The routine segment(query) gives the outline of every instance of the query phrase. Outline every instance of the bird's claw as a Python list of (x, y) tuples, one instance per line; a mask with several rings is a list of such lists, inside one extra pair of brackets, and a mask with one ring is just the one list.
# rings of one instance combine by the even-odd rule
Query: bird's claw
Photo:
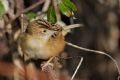
[(49, 68), (53, 69), (54, 65), (53, 63), (43, 63), (42, 65), (41, 63), (42, 69), (42, 71), (45, 71)]

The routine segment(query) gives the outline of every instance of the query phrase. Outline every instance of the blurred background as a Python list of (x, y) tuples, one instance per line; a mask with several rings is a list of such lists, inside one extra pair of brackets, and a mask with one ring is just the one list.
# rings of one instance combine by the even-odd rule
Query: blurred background
[[(103, 51), (115, 58), (118, 62), (119, 67), (120, 65), (120, 1), (118, 0), (72, 0), (75, 4), (77, 6), (77, 10), (75, 14), (76, 19), (74, 20), (63, 15), (61, 15), (62, 21), (66, 23), (68, 25), (76, 23), (79, 23), (84, 25), (84, 27), (73, 29), (66, 37), (66, 41), (70, 42), (79, 46), (80, 46), (91, 49)], [(20, 29), (20, 22), (19, 24), (20, 19), (18, 18), (14, 20), (11, 24), (7, 25), (7, 23), (13, 19), (14, 19), (15, 15), (13, 14), (21, 13), (19, 12), (25, 8), (26, 8), (39, 1), (44, 1), (42, 0), (4, 0), (5, 4), (5, 5), (9, 5), (5, 10), (9, 11), (7, 12), (6, 12), (3, 19), (0, 19), (0, 80), (13, 80), (13, 77), (11, 77), (14, 71), (15, 66), (14, 65), (14, 58), (13, 54), (17, 54), (18, 53), (17, 48), (17, 41), (15, 37), (17, 34), (18, 29)], [(67, 72), (69, 76), (72, 76), (79, 62), (80, 58), (75, 56), (82, 56), (84, 59), (80, 68), (79, 69), (75, 78), (77, 78), (74, 80), (117, 80), (118, 74), (116, 67), (111, 59), (103, 55), (98, 54), (84, 51), (83, 50), (79, 50), (70, 46), (66, 46), (64, 52), (66, 56), (70, 57), (74, 57), (74, 58), (62, 60), (61, 62), (63, 66), (63, 70)], [(30, 11), (36, 12), (40, 11), (43, 5), (42, 3), (41, 5)]]

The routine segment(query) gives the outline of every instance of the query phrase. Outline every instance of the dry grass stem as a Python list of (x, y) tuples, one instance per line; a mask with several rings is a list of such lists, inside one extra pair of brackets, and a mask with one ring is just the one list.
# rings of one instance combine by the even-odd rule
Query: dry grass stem
[(83, 57), (81, 57), (81, 58), (75, 71), (73, 75), (72, 76), (71, 80), (73, 80), (75, 76), (78, 71), (78, 70), (80, 67), (83, 61)]
[(60, 12), (58, 6), (58, 0), (51, 0), (52, 4), (54, 7), (57, 19), (57, 21), (61, 21), (61, 17)]
[(46, 12), (48, 9), (50, 4), (50, 0), (45, 0), (45, 2), (42, 9), (42, 12)]
[(49, 65), (49, 63), (56, 57), (52, 57), (42, 66), (42, 69), (43, 71), (45, 67)]
[(88, 49), (86, 48), (81, 47), (68, 42), (66, 42), (66, 44), (73, 47), (84, 51), (91, 52), (99, 54), (105, 55), (111, 59), (114, 63), (117, 69), (119, 74), (118, 79), (119, 80), (120, 74), (120, 70), (118, 64), (118, 63), (113, 57), (106, 53), (101, 51)]
[(64, 26), (63, 29), (66, 30), (74, 28), (83, 27), (85, 25), (81, 24), (71, 24), (73, 25)]
[(17, 18), (22, 14), (27, 12), (35, 8), (44, 2), (44, 0), (40, 0), (40, 1), (36, 3), (25, 9), (15, 15), (14, 18), (10, 20), (7, 24), (8, 25), (9, 24)]

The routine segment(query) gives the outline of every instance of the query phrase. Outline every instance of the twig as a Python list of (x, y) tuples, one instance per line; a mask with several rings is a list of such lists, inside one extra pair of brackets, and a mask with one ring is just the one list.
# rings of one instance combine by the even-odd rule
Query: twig
[[(25, 80), (28, 80), (27, 71), (27, 69), (25, 63), (25, 54), (23, 52), (23, 61), (24, 65), (23, 66), (25, 73)], [(21, 31), (23, 34), (24, 30), (24, 20), (23, 19), (24, 15), (22, 13), (21, 15)]]
[(48, 9), (50, 4), (50, 0), (45, 0), (45, 2), (42, 9), (42, 12), (46, 12)]
[(21, 33), (25, 32), (24, 31), (24, 23), (23, 19), (24, 15), (22, 13), (21, 15)]
[[(14, 0), (14, 1), (16, 5), (16, 13), (18, 13), (24, 9), (24, 0)], [(14, 11), (14, 8), (13, 9)]]
[(57, 21), (61, 21), (61, 17), (60, 12), (58, 6), (58, 0), (51, 0), (52, 4), (54, 7), (57, 19)]
[(43, 71), (45, 67), (49, 65), (49, 63), (56, 57), (52, 57), (42, 66), (42, 69)]
[(81, 47), (68, 42), (66, 42), (66, 44), (75, 48), (86, 51), (91, 52), (97, 53), (100, 54), (105, 55), (111, 59), (114, 63), (117, 69), (119, 74), (118, 79), (119, 80), (120, 76), (120, 70), (118, 64), (118, 63), (113, 57), (106, 53), (101, 51), (93, 50)]
[(77, 67), (73, 75), (72, 76), (71, 80), (73, 80), (75, 76), (78, 71), (78, 70), (80, 67), (83, 61), (83, 57), (82, 56)]
[(81, 24), (71, 24), (73, 25), (64, 26), (63, 29), (65, 30), (75, 28), (79, 27), (83, 27), (85, 25)]
[(72, 56), (70, 57), (58, 57), (61, 59), (66, 59), (64, 60), (69, 59), (80, 58), (82, 57), (80, 56)]
[(15, 15), (15, 17), (8, 22), (7, 25), (9, 24), (17, 18), (22, 14), (27, 12), (35, 8), (44, 2), (44, 0), (39, 0), (41, 1), (37, 2), (29, 7), (20, 12)]
[(22, 13), (20, 17), (21, 25), (21, 33), (24, 33), (25, 32), (28, 25), (28, 21), (25, 15), (23, 14)]

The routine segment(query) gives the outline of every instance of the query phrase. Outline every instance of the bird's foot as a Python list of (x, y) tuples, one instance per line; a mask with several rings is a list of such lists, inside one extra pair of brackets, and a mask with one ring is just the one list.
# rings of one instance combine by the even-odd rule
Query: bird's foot
[(41, 65), (42, 67), (42, 71), (46, 70), (48, 68), (52, 68), (53, 70), (54, 64), (53, 63), (49, 63), (56, 57), (53, 57), (51, 58), (46, 62)]
[(54, 65), (53, 63), (48, 63), (46, 62), (42, 64), (41, 63), (42, 71), (45, 71), (49, 68), (53, 69)]

